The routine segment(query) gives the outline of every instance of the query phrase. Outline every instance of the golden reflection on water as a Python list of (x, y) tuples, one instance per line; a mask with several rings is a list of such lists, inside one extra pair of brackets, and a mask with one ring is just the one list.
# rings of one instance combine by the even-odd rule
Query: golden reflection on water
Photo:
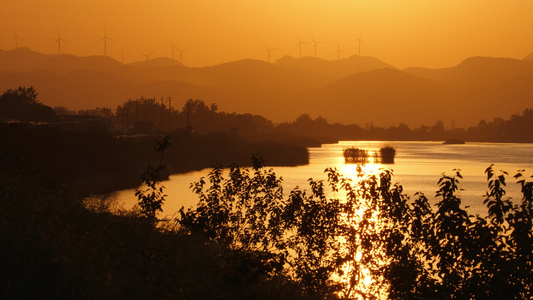
[[(380, 299), (387, 299), (386, 286), (376, 282), (376, 278), (371, 276), (371, 271), (363, 260), (363, 250), (361, 250), (361, 238), (356, 238), (353, 245), (349, 245), (345, 237), (339, 237), (339, 241), (341, 245), (340, 252), (347, 254), (355, 251), (354, 260), (345, 262), (341, 268), (343, 275), (335, 275), (332, 279), (343, 284), (345, 288), (339, 292), (339, 298), (356, 299), (364, 299), (369, 295), (373, 295)], [(378, 163), (374, 163), (372, 151), (369, 151), (369, 161), (364, 164), (350, 164), (344, 163), (344, 159), (340, 157), (337, 167), (339, 171), (345, 178), (350, 180), (352, 188), (357, 190), (361, 189), (360, 184), (363, 180), (368, 180), (371, 176), (375, 176), (379, 185), (379, 176), (384, 169), (390, 169), (385, 165)], [(343, 214), (341, 222), (349, 226), (356, 232), (361, 230), (361, 223), (366, 212), (371, 211), (371, 217), (369, 221), (373, 223), (373, 231), (380, 232), (384, 225), (379, 219), (380, 212), (378, 208), (358, 194), (356, 210), (349, 217), (347, 213)], [(385, 262), (379, 259), (381, 250), (374, 248), (370, 253), (366, 252), (364, 255), (371, 256), (373, 268), (382, 266)], [(348, 196), (340, 192), (340, 200), (344, 202), (348, 201)]]
[[(491, 163), (495, 163), (497, 168), (508, 171), (512, 177), (516, 169), (533, 170), (533, 144), (511, 144), (469, 143), (465, 145), (444, 145), (440, 142), (413, 142), (347, 141), (336, 144), (325, 144), (320, 147), (309, 148), (310, 164), (296, 167), (273, 167), (276, 174), (283, 177), (286, 196), (296, 186), (309, 191), (308, 179), (322, 180), (328, 178), (323, 169), (330, 167), (336, 168), (346, 178), (350, 178), (354, 187), (360, 180), (358, 167), (365, 175), (374, 175), (379, 178), (382, 169), (395, 171), (392, 183), (399, 183), (403, 185), (405, 193), (412, 197), (414, 193), (422, 191), (433, 204), (436, 200), (435, 193), (438, 187), (437, 182), (443, 172), (450, 174), (451, 169), (460, 168), (464, 178), (460, 182), (460, 187), (466, 190), (459, 192), (465, 206), (470, 206), (469, 212), (483, 215), (486, 211), (483, 201), (487, 183), (484, 171)], [(198, 181), (200, 177), (206, 176), (210, 169), (183, 174), (173, 175), (164, 184), (168, 195), (161, 217), (171, 217), (182, 206), (188, 207), (195, 206), (198, 200), (197, 196), (192, 193), (189, 187), (191, 182)], [(369, 160), (365, 165), (345, 164), (342, 149), (346, 147), (357, 147), (369, 150)], [(373, 153), (381, 147), (391, 144), (398, 151), (393, 165), (372, 162)], [(135, 188), (118, 192), (114, 195), (118, 201), (126, 203), (125, 208), (130, 207), (137, 202), (134, 196)], [(522, 197), (518, 186), (508, 177), (507, 196), (513, 197), (513, 201), (519, 201)], [(368, 270), (364, 270), (361, 285), (356, 287), (365, 290), (373, 285)], [(342, 200), (346, 195), (342, 192), (332, 193), (326, 187), (327, 196)], [(359, 218), (362, 214), (361, 208), (355, 215)], [(354, 262), (360, 261), (361, 257), (358, 253)], [(348, 278), (339, 278), (348, 284)], [(339, 242), (347, 243), (342, 238)]]

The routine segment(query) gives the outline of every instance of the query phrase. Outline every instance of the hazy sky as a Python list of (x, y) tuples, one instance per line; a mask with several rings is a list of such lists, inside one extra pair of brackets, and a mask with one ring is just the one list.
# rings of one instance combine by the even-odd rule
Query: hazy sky
[[(15, 47), (15, 31), (20, 38), (17, 45), (45, 53), (57, 53), (57, 30), (65, 41), (61, 45), (62, 52), (77, 55), (104, 55), (104, 28), (110, 40), (107, 44), (107, 54), (120, 61), (123, 53), (125, 63), (144, 60), (140, 53), (153, 53), (151, 57), (172, 57), (170, 43), (180, 43), (178, 47), (186, 50), (183, 54), (183, 64), (190, 66), (206, 66), (246, 58), (267, 60), (266, 46), (278, 49), (271, 51), (272, 61), (286, 55), (299, 57), (298, 36), (302, 42), (302, 56), (315, 56), (311, 36), (317, 41), (317, 57), (329, 60), (337, 59), (337, 42), (344, 51), (342, 57), (358, 54), (358, 38), (362, 33), (361, 55), (373, 56), (401, 68), (413, 66), (436, 67), (454, 66), (469, 56), (486, 56), (522, 58), (533, 51), (533, 1), (528, 0), (286, 0), (62, 0), (0, 0), (0, 49), (11, 49)], [(179, 60), (179, 52), (175, 50), (175, 58)]]

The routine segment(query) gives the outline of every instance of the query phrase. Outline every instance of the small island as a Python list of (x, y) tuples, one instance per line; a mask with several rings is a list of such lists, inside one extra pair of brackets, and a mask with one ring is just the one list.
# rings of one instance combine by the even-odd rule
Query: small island
[(343, 150), (343, 155), (346, 163), (354, 163), (365, 164), (368, 162), (368, 158), (372, 157), (374, 163), (393, 164), (396, 152), (395, 148), (390, 146), (386, 146), (381, 148), (371, 156), (369, 156), (369, 152), (368, 150), (352, 147), (348, 147)]

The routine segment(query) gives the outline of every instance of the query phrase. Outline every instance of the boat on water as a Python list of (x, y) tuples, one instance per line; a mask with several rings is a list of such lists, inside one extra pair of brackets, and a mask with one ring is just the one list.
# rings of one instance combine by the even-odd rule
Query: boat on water
[(465, 144), (465, 141), (461, 139), (451, 138), (443, 142), (443, 144)]

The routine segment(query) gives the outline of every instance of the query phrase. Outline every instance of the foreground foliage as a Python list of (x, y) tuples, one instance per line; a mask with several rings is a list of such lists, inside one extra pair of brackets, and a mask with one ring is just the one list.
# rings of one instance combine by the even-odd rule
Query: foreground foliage
[(235, 251), (199, 235), (188, 235), (173, 230), (160, 221), (157, 227), (153, 221), (142, 214), (112, 209), (107, 201), (96, 202), (88, 207), (73, 191), (59, 187), (24, 157), (13, 156), (4, 151), (0, 151), (0, 246), (0, 281), (0, 299), (7, 299), (283, 299), (300, 299), (302, 294), (299, 287), (285, 278), (263, 277), (258, 270), (255, 254), (244, 251)]
[(297, 187), (284, 197), (281, 179), (271, 170), (264, 170), (261, 158), (254, 158), (254, 166), (251, 170), (232, 167), (226, 177), (222, 168), (214, 168), (207, 178), (191, 185), (200, 200), (196, 208), (181, 209), (177, 222), (182, 229), (191, 234), (202, 233), (211, 240), (235, 250), (254, 254), (259, 262), (262, 276), (269, 278), (288, 276), (305, 288), (306, 293), (318, 295), (323, 298), (368, 299), (387, 297), (391, 299), (524, 299), (532, 297), (533, 281), (533, 184), (520, 172), (514, 177), (522, 188), (523, 197), (520, 204), (514, 205), (505, 197), (506, 173), (497, 174), (491, 165), (486, 171), (488, 187), (484, 202), (489, 210), (486, 217), (469, 215), (458, 194), (461, 175), (459, 169), (451, 176), (444, 174), (438, 182), (435, 211), (425, 195), (417, 193), (412, 200), (402, 192), (402, 185), (392, 184), (392, 171), (383, 171), (380, 175), (359, 173), (358, 178), (345, 178), (335, 169), (327, 168), (328, 182), (309, 180), (310, 192)]

